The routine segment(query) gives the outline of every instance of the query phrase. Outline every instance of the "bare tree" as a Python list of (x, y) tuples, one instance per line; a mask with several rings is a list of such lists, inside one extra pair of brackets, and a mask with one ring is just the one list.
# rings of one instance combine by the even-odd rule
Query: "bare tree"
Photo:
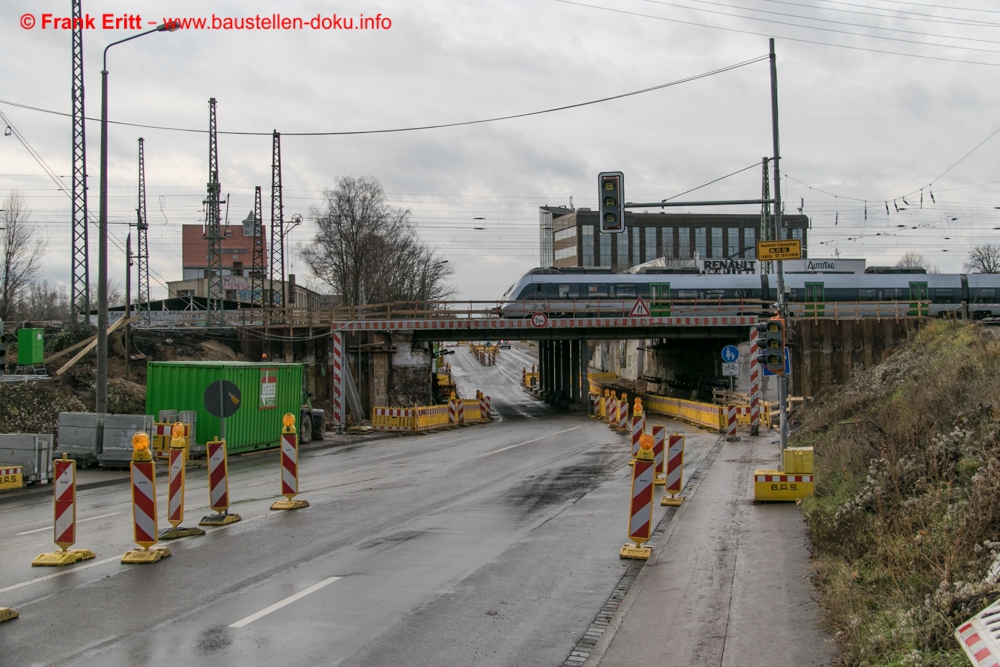
[(924, 256), (917, 252), (913, 251), (908, 251), (896, 262), (896, 267), (905, 268), (923, 268), (929, 273), (940, 273), (939, 269), (931, 264)]
[(31, 283), (21, 294), (17, 302), (15, 312), (17, 320), (68, 320), (70, 316), (69, 299), (66, 287), (50, 286), (47, 281)]
[(319, 227), (314, 243), (302, 251), (302, 257), (319, 280), (331, 286), (348, 306), (399, 301), (443, 299), (454, 291), (445, 282), (452, 272), (445, 261), (439, 259), (431, 249), (421, 243), (409, 220), (409, 210), (389, 206), (380, 182), (371, 176), (355, 177), (345, 176), (338, 179), (335, 189), (324, 191), (325, 205), (311, 211)]
[(19, 191), (13, 189), (0, 206), (3, 210), (0, 214), (0, 320), (8, 319), (13, 314), (21, 293), (37, 276), (40, 271), (40, 260), (45, 247), (41, 238), (35, 238), (28, 222), (30, 214), (23, 196)]
[(967, 271), (974, 273), (990, 273), (988, 274), (1000, 273), (1000, 244), (992, 244), (989, 243), (977, 246), (970, 251), (968, 259), (964, 265)]

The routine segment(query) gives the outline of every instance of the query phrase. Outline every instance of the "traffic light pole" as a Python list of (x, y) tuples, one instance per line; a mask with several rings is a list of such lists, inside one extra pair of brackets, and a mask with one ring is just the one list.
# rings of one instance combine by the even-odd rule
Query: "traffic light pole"
[[(773, 37), (769, 40), (773, 151), (774, 214), (772, 218), (774, 226), (774, 240), (782, 239), (783, 226), (781, 198), (781, 183), (779, 167), (779, 136), (776, 57)], [(788, 432), (787, 406), (788, 390), (788, 380), (787, 373), (783, 372), (778, 376), (780, 422), (779, 429), (782, 454), (787, 446)], [(783, 261), (779, 259), (776, 263), (777, 267), (776, 281), (777, 285), (779, 315), (785, 321), (784, 329), (787, 337), (788, 310), (784, 286)], [(783, 367), (785, 353), (782, 348), (781, 353)]]

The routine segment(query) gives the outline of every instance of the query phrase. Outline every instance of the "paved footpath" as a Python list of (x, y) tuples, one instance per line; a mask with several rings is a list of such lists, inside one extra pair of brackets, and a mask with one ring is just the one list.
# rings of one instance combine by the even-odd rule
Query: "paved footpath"
[(753, 505), (752, 472), (757, 468), (776, 468), (780, 449), (772, 433), (754, 439), (745, 435), (740, 443), (717, 441), (679, 509), (663, 519), (669, 522), (642, 570), (586, 662), (585, 666), (641, 664), (669, 667), (792, 666), (829, 665), (835, 651), (819, 623), (820, 614), (808, 576), (811, 571), (805, 523), (798, 506), (790, 503)]

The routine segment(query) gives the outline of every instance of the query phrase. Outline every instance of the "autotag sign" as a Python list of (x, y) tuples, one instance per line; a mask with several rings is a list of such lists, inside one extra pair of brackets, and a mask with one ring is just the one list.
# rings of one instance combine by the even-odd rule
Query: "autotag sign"
[(757, 259), (763, 261), (774, 260), (801, 259), (801, 241), (794, 239), (779, 241), (762, 241), (757, 243)]

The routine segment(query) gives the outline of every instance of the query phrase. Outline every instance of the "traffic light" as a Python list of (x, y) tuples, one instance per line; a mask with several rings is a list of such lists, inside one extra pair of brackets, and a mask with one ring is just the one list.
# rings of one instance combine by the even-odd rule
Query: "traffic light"
[(601, 233), (621, 233), (625, 231), (623, 182), (623, 172), (603, 172), (599, 174), (600, 226)]
[(785, 341), (784, 328), (785, 324), (783, 319), (776, 317), (755, 325), (759, 332), (758, 341), (758, 362), (776, 375), (783, 375), (785, 370), (784, 357)]

